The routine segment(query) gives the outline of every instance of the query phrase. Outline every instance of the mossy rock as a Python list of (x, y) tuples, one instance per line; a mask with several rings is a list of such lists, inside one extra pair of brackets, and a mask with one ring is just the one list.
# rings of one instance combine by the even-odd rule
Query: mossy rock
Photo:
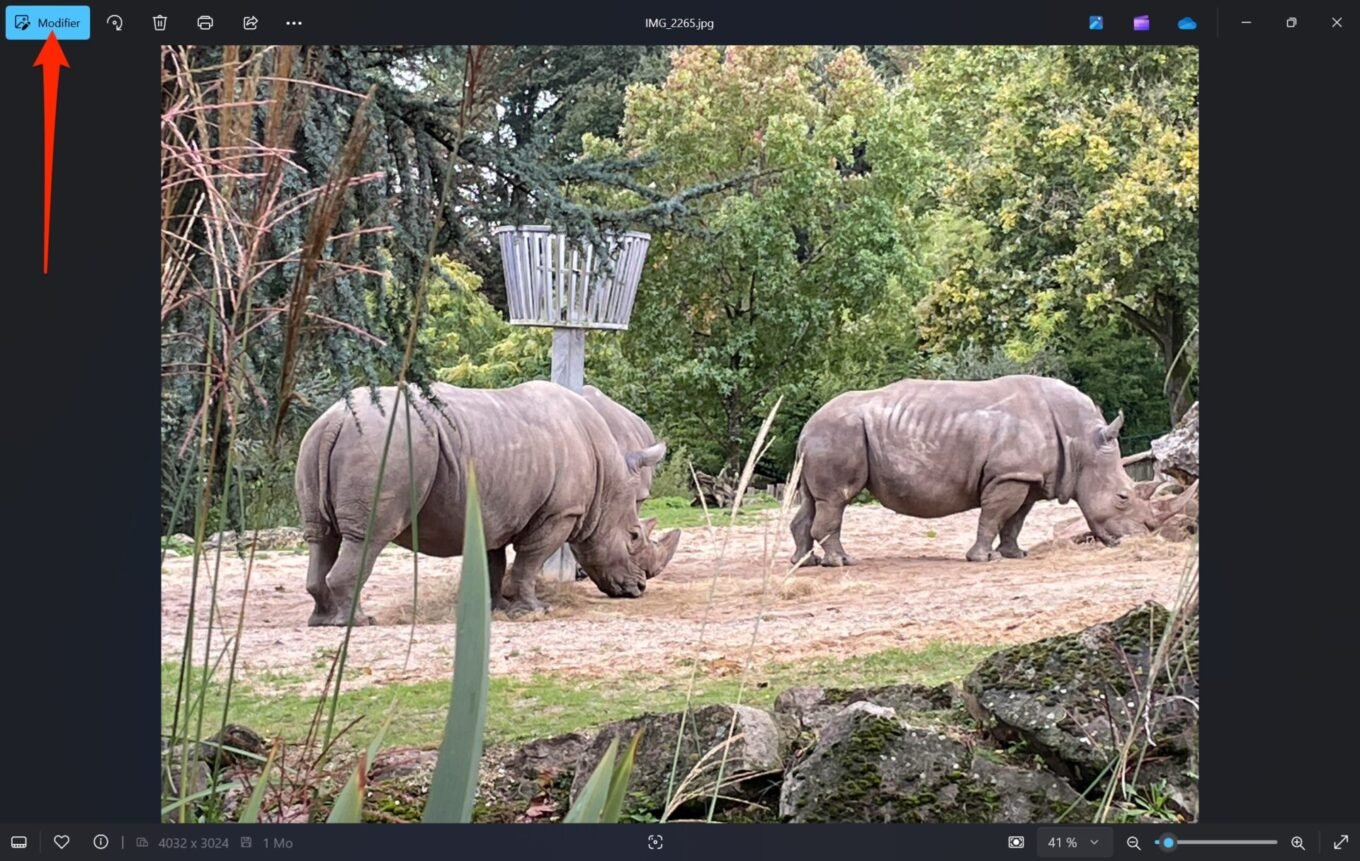
[[(786, 764), (798, 732), (795, 722), (749, 706), (710, 705), (696, 710), (682, 720), (682, 713), (650, 714), (605, 725), (578, 760), (570, 797), (576, 798), (613, 739), (617, 739), (622, 750), (640, 730), (644, 734), (636, 753), (629, 789), (638, 811), (658, 816), (665, 810), (668, 798), (707, 754), (720, 747), (730, 735), (740, 736), (727, 750), (722, 794), (736, 800), (734, 804), (773, 804), (774, 787)], [(706, 800), (711, 794), (715, 767), (688, 785), (685, 792)], [(727, 781), (743, 773), (753, 777), (728, 786)], [(707, 762), (716, 762), (721, 753), (719, 749)]]
[(773, 708), (776, 715), (788, 715), (797, 721), (801, 730), (817, 732), (848, 705), (857, 702), (866, 702), (891, 709), (912, 723), (938, 724), (948, 722), (944, 713), (961, 709), (964, 703), (961, 693), (953, 683), (946, 683), (934, 687), (906, 684), (850, 689), (810, 687), (793, 688), (781, 692), (776, 699)]
[(860, 700), (844, 708), (824, 728), (814, 750), (786, 774), (780, 801), (780, 814), (792, 822), (899, 822), (934, 823), (1053, 822), (1068, 814), (1064, 822), (1090, 818), (1090, 811), (1064, 781), (1044, 772), (976, 760), (969, 746), (937, 730), (910, 726), (891, 709)]
[[(999, 745), (1023, 742), (1052, 770), (1080, 790), (1103, 786), (1117, 751), (1131, 732), (1144, 736), (1150, 728), (1152, 745), (1134, 784), (1142, 787), (1163, 780), (1182, 785), (1197, 743), (1198, 715), (1192, 703), (1198, 699), (1198, 617), (1190, 619), (1189, 634), (1176, 652), (1171, 670), (1149, 680), (1149, 664), (1172, 618), (1166, 609), (1150, 601), (1113, 621), (1068, 634), (1000, 650), (989, 657), (965, 679), (964, 694), (969, 710)], [(1143, 728), (1135, 718), (1141, 693), (1152, 686), (1151, 710)]]

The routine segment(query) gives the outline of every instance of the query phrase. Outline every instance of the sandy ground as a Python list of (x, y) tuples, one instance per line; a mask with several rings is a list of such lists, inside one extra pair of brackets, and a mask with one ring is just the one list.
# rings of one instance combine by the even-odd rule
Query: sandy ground
[[(498, 616), (492, 625), (492, 674), (520, 676), (541, 672), (599, 677), (684, 666), (695, 653), (714, 671), (738, 667), (751, 643), (755, 619), (760, 618), (754, 649), (756, 662), (863, 654), (891, 648), (913, 649), (935, 642), (1002, 644), (1029, 641), (1110, 619), (1146, 600), (1171, 603), (1191, 547), (1154, 538), (1129, 539), (1117, 548), (1066, 547), (1032, 553), (1028, 559), (969, 564), (962, 557), (976, 533), (976, 511), (934, 520), (909, 519), (873, 505), (848, 508), (843, 532), (844, 544), (862, 563), (849, 568), (806, 568), (787, 573), (792, 540), (771, 511), (767, 523), (731, 529), (725, 554), (721, 552), (724, 530), (687, 529), (673, 562), (640, 599), (608, 599), (589, 582), (555, 584), (555, 609), (546, 616), (516, 622)], [(238, 664), (240, 676), (263, 685), (274, 675), (315, 680), (301, 687), (318, 691), (345, 630), (305, 626), (313, 604), (305, 590), (306, 554), (258, 553), (251, 569)], [(390, 549), (383, 553), (364, 593), (364, 606), (381, 624), (353, 630), (346, 686), (448, 678), (452, 663), (453, 624), (410, 624), (413, 553)], [(174, 660), (182, 650), (191, 594), (192, 560), (165, 559), (162, 580), (162, 655)], [(218, 575), (218, 611), (212, 632), (214, 655), (234, 632), (245, 591), (246, 560), (225, 553)], [(450, 614), (460, 568), (459, 560), (419, 557), (420, 590)], [(1036, 504), (1021, 536), (1022, 547), (1038, 545), (1079, 514), (1074, 505)], [(195, 654), (203, 654), (211, 564), (200, 569)], [(419, 615), (429, 620), (428, 602)]]

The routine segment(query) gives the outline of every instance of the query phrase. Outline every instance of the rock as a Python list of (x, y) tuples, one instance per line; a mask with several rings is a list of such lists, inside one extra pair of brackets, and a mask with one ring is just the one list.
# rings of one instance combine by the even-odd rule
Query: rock
[(572, 783), (578, 761), (591, 741), (590, 736), (582, 733), (569, 733), (547, 739), (535, 740), (517, 748), (489, 751), (484, 755), (478, 806), (478, 821), (497, 822), (559, 822), (570, 807)]
[(1171, 476), (1187, 486), (1199, 478), (1199, 424), (1198, 401), (1196, 401), (1185, 414), (1170, 433), (1151, 442), (1151, 449), (1156, 460), (1158, 473)]
[(825, 689), (817, 687), (804, 687), (788, 689), (778, 694), (773, 707), (776, 715), (788, 715), (797, 722), (801, 730), (818, 732), (850, 703), (865, 702), (894, 709), (898, 714), (939, 712), (964, 706), (961, 694), (955, 685), (947, 683), (932, 688), (918, 685), (905, 684), (873, 688), (849, 689)]
[[(569, 734), (529, 742), (521, 746), (497, 746), (484, 751), (479, 774), (478, 796), (473, 815), (474, 821), (502, 823), (559, 821), (569, 808), (569, 791), (576, 761), (589, 742), (589, 736), (578, 733)], [(437, 749), (398, 748), (381, 751), (370, 769), (366, 818), (377, 821), (418, 821), (421, 817), (438, 755)]]
[[(264, 739), (249, 728), (236, 724), (229, 724), (207, 741), (200, 744), (198, 757), (211, 766), (231, 767), (240, 766), (262, 767), (263, 763), (262, 758), (267, 756), (268, 748)], [(220, 756), (218, 751), (220, 745)]]
[(217, 532), (204, 540), (205, 549), (216, 549), (220, 546), (223, 550), (248, 551), (253, 546), (257, 552), (295, 549), (307, 545), (302, 531), (299, 527), (276, 527), (256, 531), (250, 530), (239, 535), (233, 531)]
[[(706, 755), (704, 766), (713, 765), (686, 785), (682, 794), (700, 799), (710, 798), (723, 743), (736, 716), (732, 736), (740, 736), (729, 746), (723, 774), (723, 795), (748, 800), (761, 800), (783, 769), (797, 731), (789, 717), (778, 719), (767, 711), (747, 706), (712, 705), (695, 710), (686, 721), (675, 774), (676, 790)], [(570, 797), (576, 799), (613, 738), (618, 738), (621, 751), (640, 729), (645, 733), (637, 751), (629, 789), (630, 807), (659, 815), (665, 810), (682, 714), (651, 714), (605, 725), (577, 761)], [(728, 782), (744, 774), (751, 775), (730, 786)]]
[[(1198, 728), (1198, 618), (1191, 616), (1192, 634), (1174, 650), (1177, 660), (1149, 681), (1149, 663), (1170, 620), (1168, 610), (1149, 602), (1114, 621), (1083, 630), (1001, 650), (990, 656), (965, 679), (964, 694), (970, 711), (998, 743), (1006, 745), (1022, 741), (1055, 773), (1082, 792), (1092, 785), (1103, 786), (1118, 749), (1131, 733), (1151, 737), (1151, 746), (1136, 773), (1125, 776), (1136, 787), (1146, 787), (1164, 780), (1172, 787), (1192, 787)], [(1152, 683), (1152, 705), (1144, 721), (1136, 720), (1139, 696)]]
[(954, 823), (1054, 821), (1065, 813), (1068, 819), (1089, 818), (1089, 809), (1066, 783), (1052, 775), (1016, 766), (995, 764), (975, 755), (964, 743), (940, 732), (914, 727), (899, 718), (895, 710), (860, 700), (845, 707), (827, 723), (810, 755), (791, 769), (784, 779), (780, 801), (780, 815), (794, 822), (949, 822)]

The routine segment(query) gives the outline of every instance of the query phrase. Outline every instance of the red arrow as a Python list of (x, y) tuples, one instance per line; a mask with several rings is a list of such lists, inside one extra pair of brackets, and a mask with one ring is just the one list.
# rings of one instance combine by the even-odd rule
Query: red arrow
[(50, 234), (51, 195), (52, 187), (54, 143), (59, 73), (61, 67), (69, 68), (69, 64), (54, 32), (50, 32), (33, 66), (43, 66), (44, 122), (44, 215), (43, 238), (43, 273), (47, 275)]

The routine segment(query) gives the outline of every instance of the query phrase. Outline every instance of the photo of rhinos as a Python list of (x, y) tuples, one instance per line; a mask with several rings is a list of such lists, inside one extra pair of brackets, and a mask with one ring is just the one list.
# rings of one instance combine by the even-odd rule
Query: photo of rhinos
[(1192, 46), (320, 46), (261, 45), (162, 48), (161, 818), (174, 822), (488, 823), (639, 822), (1181, 823), (1199, 818), (1199, 547), (1198, 54)]

